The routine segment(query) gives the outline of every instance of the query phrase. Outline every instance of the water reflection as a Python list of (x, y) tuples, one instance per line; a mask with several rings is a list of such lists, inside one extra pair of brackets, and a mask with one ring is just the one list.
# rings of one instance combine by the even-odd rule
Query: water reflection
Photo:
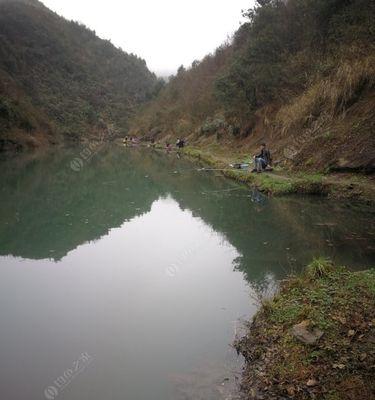
[[(234, 273), (230, 267), (239, 253), (221, 234), (214, 231), (200, 217), (194, 217), (190, 210), (182, 210), (174, 199), (168, 196), (153, 202), (149, 212), (136, 216), (97, 240), (81, 244), (56, 263), (51, 260), (22, 260), (12, 257), (1, 257), (0, 312), (3, 321), (0, 327), (0, 384), (2, 395), (9, 400), (25, 398), (40, 399), (45, 388), (66, 370), (81, 353), (86, 352), (94, 359), (88, 368), (63, 393), (69, 400), (110, 398), (116, 400), (150, 400), (217, 398), (223, 388), (221, 384), (235, 360), (229, 345), (233, 337), (233, 321), (252, 312), (247, 289), (240, 272)], [(24, 377), (25, 384), (14, 384), (18, 377)], [(199, 379), (196, 371), (203, 371), (204, 375)], [(189, 377), (190, 385), (182, 377)], [(167, 273), (173, 265), (173, 274)], [(231, 374), (231, 384), (235, 383)]]
[(309, 261), (313, 255), (328, 255), (345, 264), (364, 267), (374, 263), (373, 210), (357, 210), (315, 198), (304, 199), (294, 198), (271, 199), (207, 171), (200, 171), (188, 160), (151, 151), (114, 147), (105, 149), (79, 172), (72, 171), (69, 164), (77, 152), (68, 150), (27, 158), (21, 158), (1, 163), (0, 254), (0, 387), (2, 396), (8, 400), (41, 399), (45, 389), (83, 353), (88, 353), (93, 360), (89, 367), (66, 388), (61, 396), (70, 400), (93, 399), (132, 400), (225, 399), (232, 395), (238, 362), (229, 346), (238, 330), (237, 320), (249, 318), (257, 309), (251, 298), (253, 288), (265, 291), (272, 289), (276, 280)]
[(314, 198), (302, 200), (297, 198), (269, 199), (258, 192), (249, 190), (216, 176), (214, 172), (200, 171), (188, 161), (167, 155), (149, 151), (129, 150), (116, 147), (108, 149), (95, 158), (78, 173), (71, 170), (68, 166), (76, 151), (61, 151), (34, 159), (2, 162), (0, 226), (0, 254), (32, 259), (52, 259), (58, 262), (71, 251), (83, 243), (97, 240), (114, 228), (135, 217), (149, 212), (153, 203), (159, 199), (170, 196), (178, 202), (182, 210), (187, 209), (204, 220), (216, 232), (221, 232), (238, 251), (237, 267), (245, 273), (249, 281), (271, 270), (279, 277), (309, 261), (313, 256), (325, 255), (352, 266), (370, 266), (374, 260), (374, 211), (359, 212), (341, 205)]

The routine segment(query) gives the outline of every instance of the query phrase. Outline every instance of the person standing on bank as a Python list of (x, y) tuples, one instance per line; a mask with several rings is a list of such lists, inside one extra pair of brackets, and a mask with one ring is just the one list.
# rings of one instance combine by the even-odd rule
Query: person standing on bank
[(267, 166), (271, 164), (272, 160), (270, 152), (267, 148), (266, 144), (262, 143), (261, 145), (260, 154), (254, 156), (254, 168), (252, 172), (257, 172), (259, 173), (263, 171)]
[(176, 143), (176, 146), (180, 149), (182, 149), (185, 145), (185, 140), (183, 139), (178, 139)]

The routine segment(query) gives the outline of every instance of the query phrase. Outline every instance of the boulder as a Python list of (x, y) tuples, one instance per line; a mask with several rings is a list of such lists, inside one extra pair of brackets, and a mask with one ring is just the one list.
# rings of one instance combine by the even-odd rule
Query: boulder
[(320, 330), (316, 328), (308, 329), (310, 325), (310, 321), (306, 320), (300, 323), (293, 326), (292, 331), (293, 336), (295, 337), (302, 342), (306, 344), (313, 345), (317, 343), (319, 339), (323, 336), (323, 332)]

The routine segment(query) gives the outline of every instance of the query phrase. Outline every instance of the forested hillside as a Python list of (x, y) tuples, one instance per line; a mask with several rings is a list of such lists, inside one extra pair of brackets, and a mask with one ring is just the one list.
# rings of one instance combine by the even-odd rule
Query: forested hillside
[(129, 118), (139, 104), (151, 98), (158, 86), (156, 76), (148, 70), (144, 60), (115, 47), (110, 42), (98, 38), (93, 31), (78, 23), (63, 19), (36, 0), (0, 0), (0, 149), (14, 148), (19, 149), (27, 145), (34, 146), (68, 140), (80, 140), (108, 131), (108, 127), (120, 134), (126, 132)]
[(375, 62), (375, 2), (368, 0), (258, 0), (255, 7), (245, 12), (247, 20), (235, 34), (230, 43), (223, 44), (215, 53), (193, 63), (189, 69), (180, 68), (177, 74), (155, 99), (142, 109), (132, 123), (132, 132), (147, 138), (170, 140), (180, 136), (189, 137), (190, 141), (213, 148), (236, 148), (240, 151), (253, 151), (264, 139), (269, 143), (277, 161), (284, 162), (295, 167), (334, 170), (372, 171), (375, 166), (374, 106)]

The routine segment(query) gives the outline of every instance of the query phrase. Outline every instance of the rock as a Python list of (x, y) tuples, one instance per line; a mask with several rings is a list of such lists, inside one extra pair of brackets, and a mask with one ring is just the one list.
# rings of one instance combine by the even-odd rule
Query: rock
[(298, 324), (293, 326), (292, 331), (293, 336), (295, 337), (302, 342), (306, 344), (313, 345), (317, 343), (319, 339), (323, 336), (324, 332), (323, 332), (316, 328), (311, 329), (313, 330), (308, 330), (310, 323), (309, 321), (305, 320)]
[(296, 392), (294, 386), (288, 386), (287, 389), (288, 396), (293, 397), (294, 397)]
[(313, 387), (318, 385), (318, 381), (312, 378), (313, 379), (309, 379), (306, 384), (309, 387)]

